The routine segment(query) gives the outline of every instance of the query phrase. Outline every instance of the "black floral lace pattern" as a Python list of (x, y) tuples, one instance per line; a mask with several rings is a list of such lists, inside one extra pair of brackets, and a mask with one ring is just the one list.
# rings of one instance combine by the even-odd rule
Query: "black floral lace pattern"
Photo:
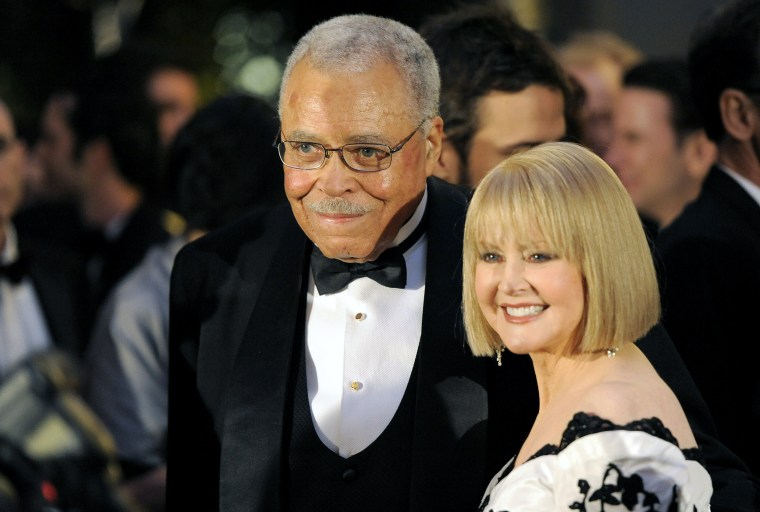
[[(656, 494), (646, 491), (644, 480), (636, 473), (625, 475), (617, 465), (610, 463), (605, 469), (601, 487), (594, 489), (585, 478), (578, 481), (579, 497), (575, 502), (568, 504), (568, 510), (576, 510), (580, 512), (589, 512), (589, 505), (594, 504), (594, 511), (619, 510), (622, 505), (626, 510), (634, 510), (639, 504), (643, 506), (645, 511), (658, 511), (660, 502)], [(591, 434), (616, 430), (639, 431), (657, 437), (678, 447), (678, 442), (667, 427), (656, 417), (637, 420), (624, 425), (619, 425), (594, 415), (578, 412), (572, 418), (563, 434), (559, 445), (549, 444), (544, 446), (527, 460), (532, 460), (542, 456), (558, 454), (574, 441)], [(681, 450), (686, 459), (695, 461), (705, 465), (702, 453), (699, 447)], [(497, 482), (503, 480), (514, 468), (514, 457), (497, 478)], [(674, 486), (669, 511), (678, 510), (677, 490)], [(480, 505), (479, 512), (486, 512), (490, 499), (490, 494), (485, 496)], [(498, 512), (489, 508), (487, 512)]]
[[(668, 428), (664, 426), (659, 419), (655, 417), (644, 419), (636, 420), (624, 425), (619, 425), (600, 417), (582, 412), (578, 412), (572, 418), (563, 434), (560, 445), (548, 444), (544, 446), (528, 459), (529, 460), (545, 455), (552, 455), (557, 454), (567, 447), (570, 443), (587, 435), (614, 430), (638, 431), (647, 433), (675, 445), (679, 446), (677, 441)], [(681, 450), (687, 460), (695, 460), (705, 466), (701, 450), (697, 448)]]

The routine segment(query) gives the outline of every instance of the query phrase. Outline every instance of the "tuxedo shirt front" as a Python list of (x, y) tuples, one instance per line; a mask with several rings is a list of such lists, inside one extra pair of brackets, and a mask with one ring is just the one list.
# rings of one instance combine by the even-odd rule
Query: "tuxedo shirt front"
[[(395, 414), (407, 387), (417, 354), (422, 326), (422, 315), (425, 287), (425, 263), (427, 244), (425, 235), (404, 253), (407, 277), (404, 289), (385, 287), (366, 276), (352, 281), (337, 293), (321, 295), (315, 287), (313, 273), (309, 274), (306, 317), (306, 365), (308, 396), (315, 428), (319, 437), (327, 447), (346, 458), (366, 448), (383, 432)], [(426, 193), (414, 214), (400, 230), (390, 246), (395, 247), (409, 237), (422, 220), (427, 200)]]

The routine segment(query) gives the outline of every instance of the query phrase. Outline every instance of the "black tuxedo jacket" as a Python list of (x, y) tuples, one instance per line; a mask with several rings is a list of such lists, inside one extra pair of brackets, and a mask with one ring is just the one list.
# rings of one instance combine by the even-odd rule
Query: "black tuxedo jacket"
[(86, 344), (88, 331), (87, 292), (87, 282), (85, 277), (84, 266), (80, 258), (64, 248), (55, 246), (34, 237), (29, 237), (19, 230), (18, 235), (19, 253), (26, 263), (28, 273), (37, 294), (47, 325), (56, 347), (65, 351), (79, 359), (82, 355)]
[[(292, 355), (299, 342), (304, 310), (304, 284), (308, 276), (310, 245), (287, 206), (254, 215), (185, 246), (175, 261), (171, 286), (167, 510), (280, 511), (287, 490), (284, 484), (283, 429), (289, 428), (289, 396), (293, 378)], [(476, 508), (490, 476), (516, 452), (532, 424), (537, 407), (536, 387), (529, 357), (508, 356), (502, 368), (490, 359), (472, 357), (466, 345), (460, 314), (462, 234), (468, 195), (436, 178), (428, 179), (428, 242), (427, 275), (418, 368), (410, 511), (458, 511)], [(738, 482), (755, 492), (731, 453), (709, 437), (713, 428), (707, 410), (665, 333), (660, 328), (651, 337), (652, 351), (645, 347), (692, 415), (701, 442), (705, 442), (715, 475)]]
[(759, 340), (758, 319), (760, 306), (760, 205), (730, 176), (715, 166), (706, 177), (700, 194), (673, 223), (661, 232), (656, 244), (663, 271), (664, 323), (701, 391), (715, 419), (721, 439), (748, 464), (755, 475), (760, 475), (760, 442), (756, 439), (760, 428), (760, 374), (754, 357), (746, 357), (745, 352)]

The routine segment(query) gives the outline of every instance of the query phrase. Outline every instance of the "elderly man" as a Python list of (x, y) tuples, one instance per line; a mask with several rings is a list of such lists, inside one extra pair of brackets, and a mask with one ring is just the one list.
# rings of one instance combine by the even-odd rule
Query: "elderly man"
[[(529, 361), (508, 356), (501, 368), (493, 361), (474, 358), (466, 347), (460, 318), (462, 232), (467, 193), (430, 176), (441, 153), (443, 122), (438, 113), (439, 74), (432, 50), (413, 29), (386, 18), (349, 14), (318, 24), (299, 41), (286, 66), (279, 103), (281, 127), (275, 142), (284, 166), (284, 185), (291, 206), (257, 213), (184, 247), (175, 261), (170, 294), (170, 355), (167, 507), (171, 510), (272, 510), (458, 511), (476, 508), (488, 478), (525, 437), (538, 403)], [(710, 459), (732, 456), (705, 434), (711, 421), (666, 335), (658, 329), (641, 343), (690, 413)], [(736, 481), (747, 477), (736, 470)]]

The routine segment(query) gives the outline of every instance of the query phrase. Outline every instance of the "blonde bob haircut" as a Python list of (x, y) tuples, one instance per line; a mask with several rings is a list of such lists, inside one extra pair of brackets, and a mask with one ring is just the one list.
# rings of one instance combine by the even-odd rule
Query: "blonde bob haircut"
[(621, 347), (624, 343), (636, 341), (657, 323), (660, 317), (660, 297), (651, 251), (638, 214), (628, 193), (610, 167), (593, 152), (578, 144), (552, 141), (509, 157), (492, 170), (476, 188), (466, 217), (463, 260), (463, 316), (469, 345), (474, 355), (491, 356), (504, 346), (498, 335), (489, 325), (479, 306), (475, 289), (476, 266), (486, 245), (510, 239), (531, 246), (537, 237), (547, 244), (550, 252), (576, 265), (583, 277), (585, 302), (584, 312), (571, 353), (588, 352)]

